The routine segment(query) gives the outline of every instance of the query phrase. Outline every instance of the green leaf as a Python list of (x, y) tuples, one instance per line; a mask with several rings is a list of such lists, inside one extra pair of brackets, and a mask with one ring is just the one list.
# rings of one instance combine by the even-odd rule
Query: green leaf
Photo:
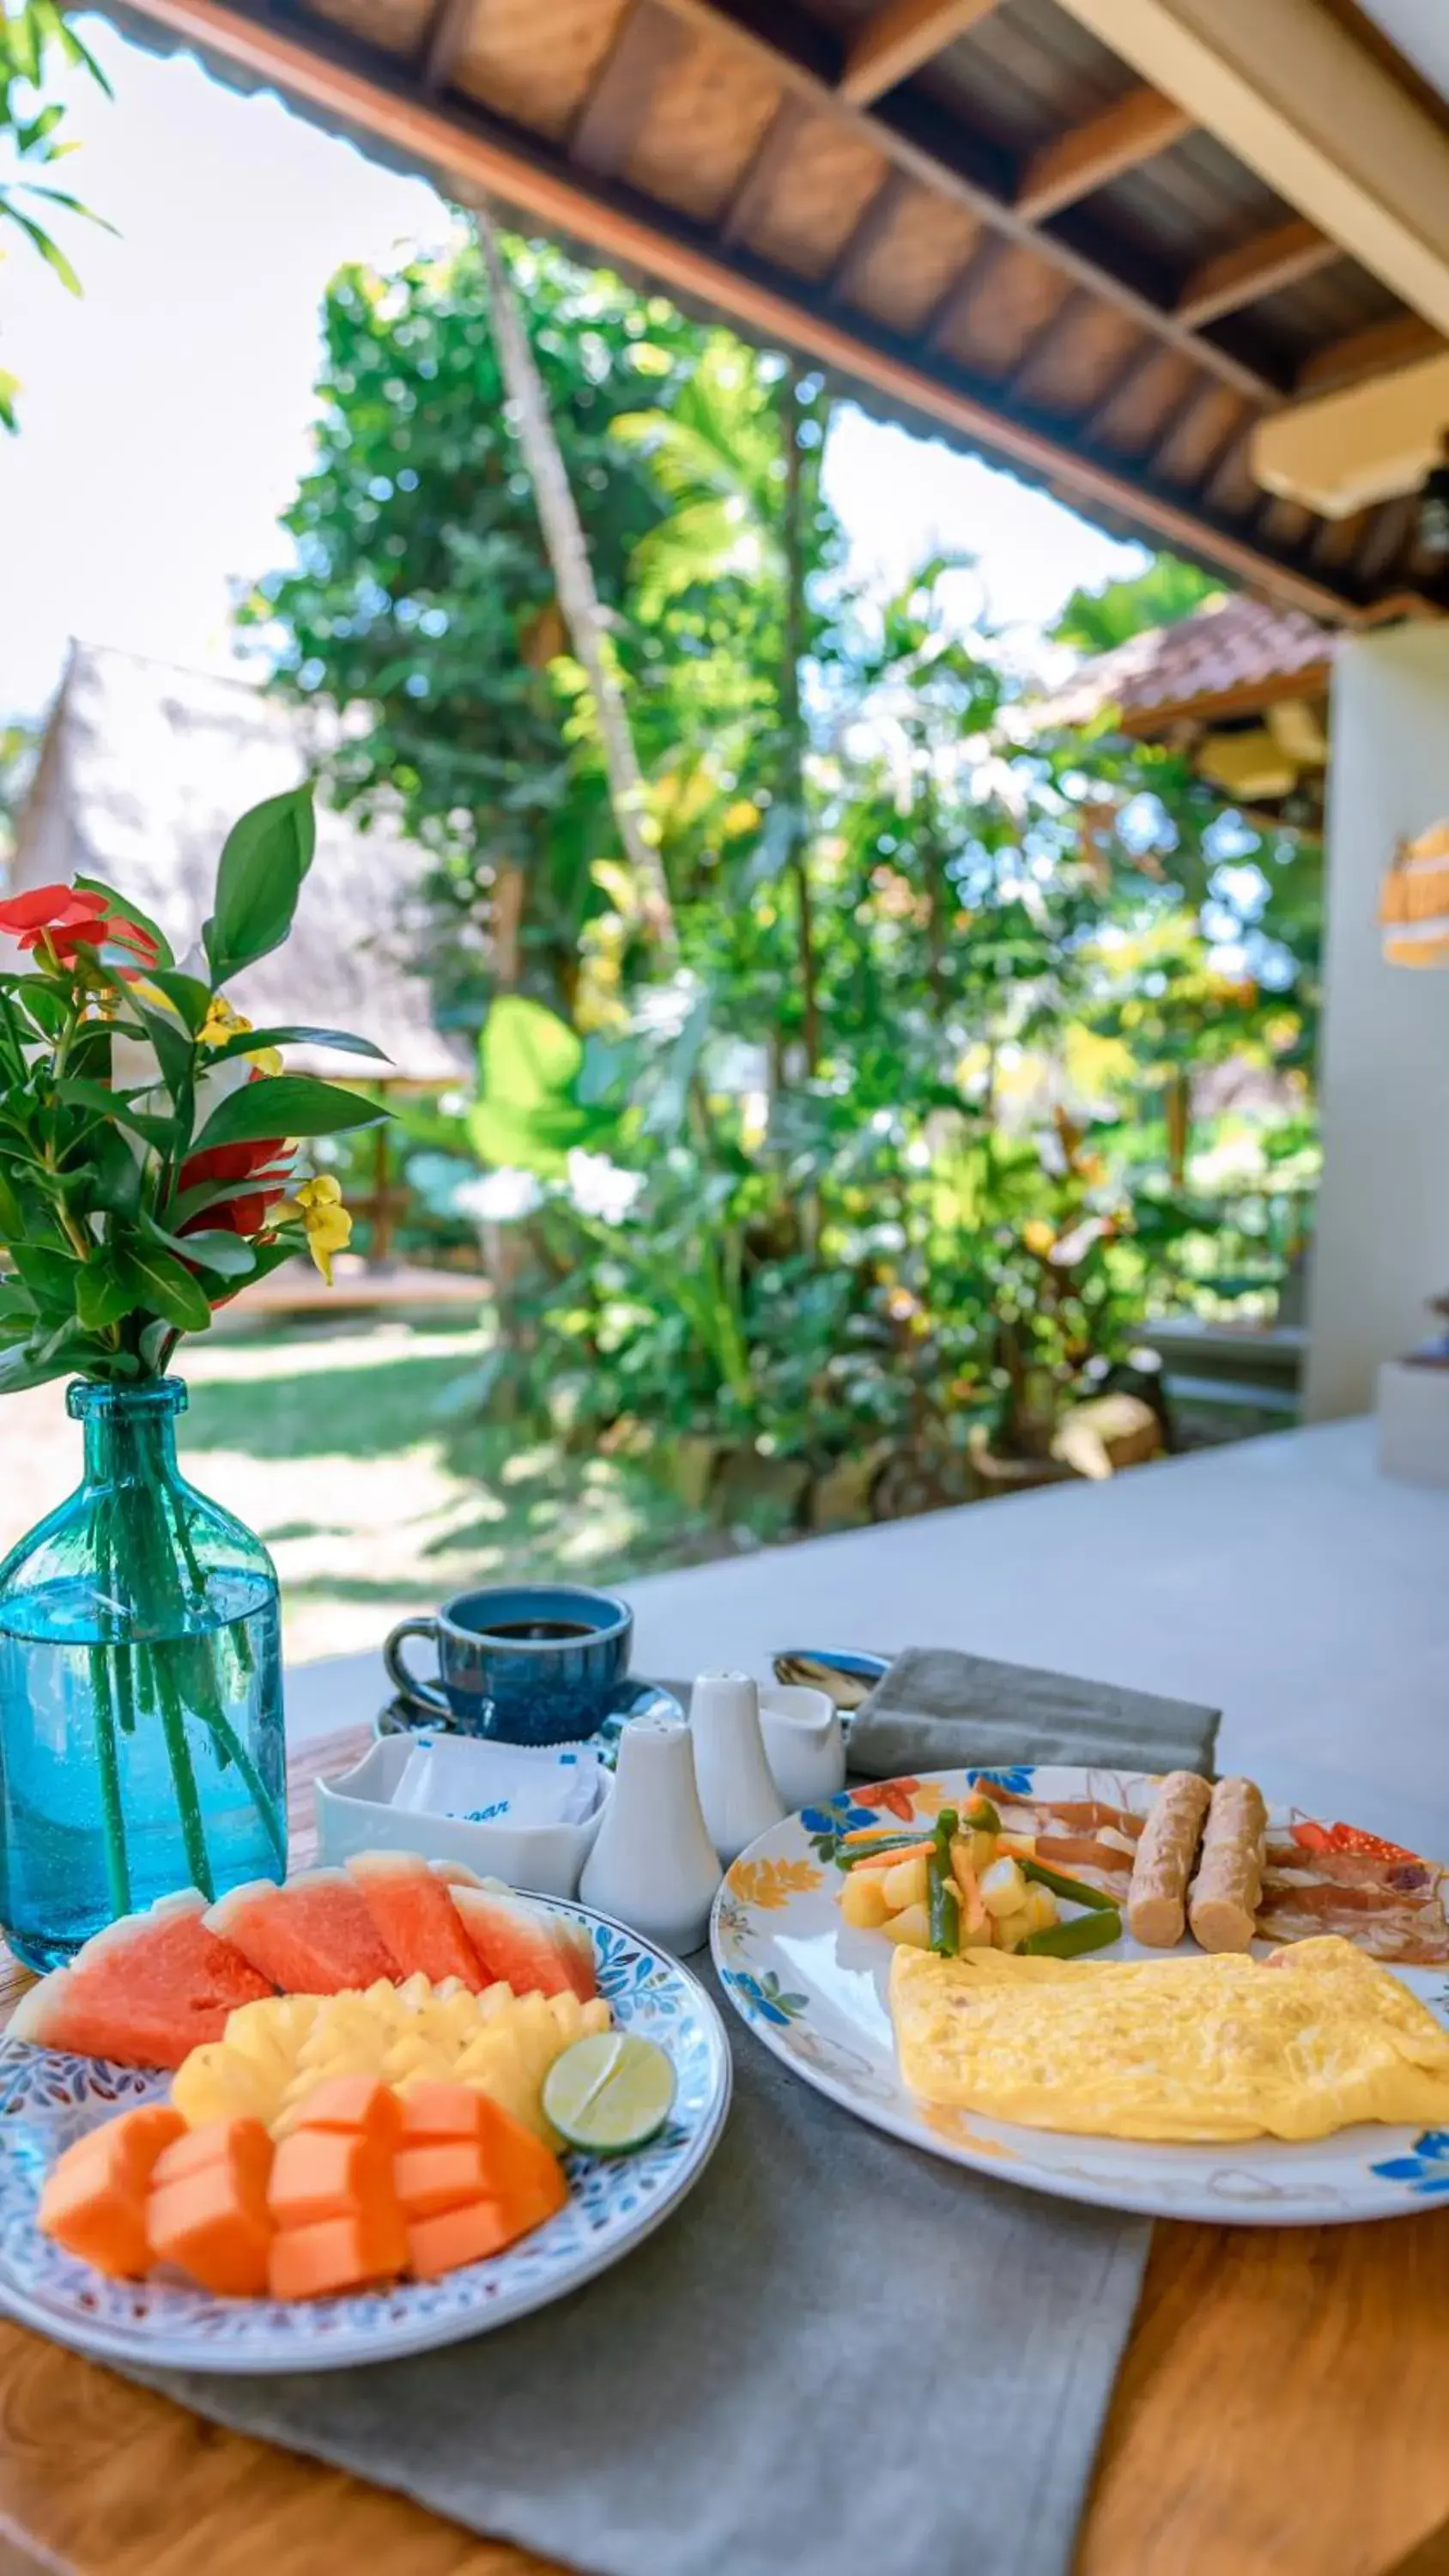
[(84, 295), (80, 279), (68, 257), (42, 226), (23, 213), (11, 200), (2, 209), (27, 237), (42, 259), (48, 264), (67, 290), (77, 297)]
[(583, 1043), (568, 1024), (540, 1003), (518, 995), (502, 995), (492, 1003), (480, 1037), (479, 1058), (482, 1089), (487, 1096), (505, 1100), (513, 1107), (570, 1097), (583, 1065)]
[(133, 1215), (140, 1201), (142, 1175), (140, 1162), (117, 1127), (106, 1123), (92, 1129), (84, 1141), (84, 1160), (75, 1173), (76, 1187), (67, 1193), (70, 1203), (76, 1207), (124, 1215)]
[(212, 997), (210, 988), (204, 981), (175, 969), (162, 966), (149, 971), (147, 981), (161, 991), (194, 1035), (200, 1030), (208, 1014)]
[(87, 1331), (100, 1331), (124, 1319), (132, 1310), (135, 1301), (129, 1280), (111, 1255), (105, 1254), (78, 1266), (76, 1280), (76, 1314)]
[[(78, 874), (73, 883), (83, 890), (104, 895), (111, 910), (146, 933), (156, 946), (158, 963), (162, 970), (172, 969), (174, 962), (171, 946), (160, 926), (126, 896), (110, 886), (105, 881)], [(158, 975), (153, 978), (159, 983), (162, 978)], [(188, 982), (194, 979), (182, 978)]]
[(114, 1089), (86, 1078), (68, 1076), (57, 1085), (57, 1097), (72, 1105), (89, 1107), (129, 1128), (146, 1142), (165, 1150), (177, 1140), (176, 1119), (139, 1112), (131, 1104), (136, 1094)]
[(315, 853), (315, 819), (312, 787), (308, 784), (264, 801), (239, 819), (228, 836), (218, 868), (215, 909), (202, 935), (215, 980), (220, 983), (285, 942), (290, 930), (300, 890)]
[(75, 1286), (78, 1264), (71, 1257), (46, 1247), (15, 1241), (8, 1247), (16, 1271), (42, 1311), (62, 1308), (69, 1313), (74, 1311)]
[(136, 1014), (154, 1049), (164, 1082), (179, 1112), (183, 1111), (189, 1126), (192, 1110), (196, 1049), (193, 1034), (180, 1028), (170, 1014), (151, 1007), (133, 988), (127, 993), (128, 1005)]
[(492, 1003), (479, 1045), (481, 1096), (467, 1115), (466, 1124), (474, 1148), (487, 1162), (530, 1170), (546, 1178), (563, 1175), (570, 1150), (585, 1148), (616, 1132), (617, 1118), (614, 1111), (580, 1105), (577, 1095), (585, 1058), (583, 1044), (569, 1025), (542, 1005), (520, 996), (506, 995)]
[(253, 1080), (223, 1099), (196, 1140), (192, 1151), (204, 1151), (223, 1144), (324, 1135), (380, 1123), (391, 1116), (387, 1109), (343, 1087), (329, 1085), (308, 1076), (285, 1074)]
[(238, 1278), (250, 1276), (255, 1266), (252, 1248), (248, 1241), (225, 1229), (200, 1229), (183, 1237), (169, 1233), (153, 1223), (147, 1226), (148, 1235), (162, 1243), (184, 1261), (192, 1261), (219, 1275)]
[(148, 1369), (158, 1372), (164, 1366), (166, 1353), (175, 1329), (163, 1319), (157, 1319), (144, 1326), (139, 1337), (140, 1358)]
[(24, 1232), (25, 1218), (20, 1201), (4, 1170), (0, 1167), (0, 1242), (11, 1243)]
[(182, 1330), (207, 1330), (212, 1315), (205, 1291), (180, 1260), (159, 1245), (137, 1236), (131, 1236), (117, 1252), (117, 1268), (129, 1286), (130, 1307), (163, 1317)]
[(0, 1355), (0, 1394), (25, 1391), (40, 1386), (66, 1373), (71, 1363), (53, 1352), (46, 1358), (42, 1358), (27, 1346)]
[(391, 1060), (371, 1041), (363, 1037), (326, 1028), (297, 1025), (239, 1032), (214, 1049), (207, 1048), (207, 1061), (212, 1063), (236, 1056), (257, 1053), (266, 1048), (281, 1047), (291, 1044), (309, 1044), (358, 1054), (388, 1065)]

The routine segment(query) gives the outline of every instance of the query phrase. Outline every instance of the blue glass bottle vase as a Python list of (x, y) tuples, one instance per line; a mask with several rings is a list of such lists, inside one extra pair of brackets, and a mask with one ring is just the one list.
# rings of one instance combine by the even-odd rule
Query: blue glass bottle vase
[(175, 1424), (187, 1400), (181, 1381), (169, 1377), (136, 1385), (72, 1384), (67, 1409), (84, 1426), (83, 1482), (0, 1563), (0, 1930), (19, 1957), (38, 1970), (66, 1963), (89, 1936), (118, 1916), (192, 1885), (210, 1897), (249, 1879), (286, 1873), (285, 1764), (277, 1577), (265, 1547), (240, 1522), (186, 1482), (175, 1458)]

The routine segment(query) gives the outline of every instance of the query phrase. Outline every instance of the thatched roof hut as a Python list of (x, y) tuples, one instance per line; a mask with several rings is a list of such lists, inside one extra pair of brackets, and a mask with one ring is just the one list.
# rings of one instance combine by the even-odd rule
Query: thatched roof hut
[[(207, 909), (216, 860), (230, 825), (247, 808), (305, 776), (314, 739), (303, 716), (245, 681), (209, 676), (78, 642), (73, 645), (43, 736), (30, 793), (17, 820), (11, 891), (87, 873), (117, 886), (160, 923), (180, 955), (194, 942)], [(366, 831), (319, 803), (317, 849), (288, 944), (237, 978), (233, 995), (257, 1025), (323, 1025), (355, 1030), (385, 1050), (395, 1078), (422, 1085), (454, 1080), (464, 1066), (463, 1050), (433, 1025), (430, 988), (418, 965), (425, 853), (382, 820)], [(326, 1075), (376, 1075), (369, 1059), (297, 1047), (287, 1057), (294, 1067)]]

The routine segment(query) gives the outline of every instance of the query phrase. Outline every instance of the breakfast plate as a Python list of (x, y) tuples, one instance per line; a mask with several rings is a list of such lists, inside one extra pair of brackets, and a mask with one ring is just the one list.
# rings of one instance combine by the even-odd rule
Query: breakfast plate
[(85, 2132), (135, 2106), (166, 2099), (169, 2076), (6, 2038), (0, 2042), (0, 2308), (18, 2321), (94, 2357), (167, 2368), (231, 2372), (329, 2369), (395, 2358), (470, 2338), (562, 2297), (627, 2254), (659, 2225), (699, 2179), (722, 2132), (730, 2099), (730, 2055), (719, 2013), (696, 1979), (674, 1959), (614, 1921), (578, 1906), (556, 1903), (550, 1911), (588, 1930), (596, 1980), (616, 2029), (655, 2040), (672, 2062), (676, 2087), (670, 2118), (656, 2139), (632, 2155), (567, 2157), (568, 2202), (549, 2222), (491, 2259), (435, 2278), (300, 2302), (214, 2296), (177, 2279), (115, 2280), (82, 2264), (37, 2229), (36, 2214), (42, 2184), (60, 2152)]
[[(946, 1771), (851, 1789), (768, 1830), (730, 1867), (716, 1901), (711, 1928), (713, 1953), (726, 1994), (753, 2032), (803, 2080), (860, 2118), (937, 2156), (1055, 2196), (1162, 2217), (1257, 2225), (1316, 2225), (1411, 2214), (1449, 2196), (1449, 2129), (1360, 2122), (1304, 2143), (1263, 2136), (1210, 2144), (1163, 2143), (1026, 2126), (919, 2099), (901, 2081), (887, 1998), (895, 1949), (878, 1931), (850, 1928), (839, 1907), (841, 1838), (891, 1826), (929, 1833), (943, 1807), (967, 1805), (977, 1789), (998, 1800), (1003, 1813), (1040, 1800), (1145, 1812), (1158, 1784), (1148, 1775), (1023, 1764), (1009, 1769)], [(1416, 1966), (1390, 1951), (1394, 1973), (1449, 2032), (1449, 1926), (1443, 1916), (1444, 1876), (1413, 1856), (1283, 1806), (1269, 1807), (1268, 1837), (1309, 1857), (1327, 1850), (1388, 1855), (1372, 1865), (1415, 1892), (1420, 1948), (1440, 1954)], [(1353, 1896), (1308, 1929), (1335, 1932), (1366, 1919)], [(1098, 1958), (1145, 1961), (1180, 1955), (1146, 1950), (1125, 1935)], [(1186, 1940), (1179, 1954), (1207, 1962)]]

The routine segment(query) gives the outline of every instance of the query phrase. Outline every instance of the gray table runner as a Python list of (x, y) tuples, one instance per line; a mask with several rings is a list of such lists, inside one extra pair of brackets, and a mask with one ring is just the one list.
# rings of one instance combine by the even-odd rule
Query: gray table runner
[(439, 2353), (347, 2373), (237, 2379), (193, 2373), (128, 2372), (210, 2419), (337, 2465), (465, 2524), (597, 2576), (935, 2576), (1066, 2576), (1106, 2406), (1136, 2306), (1151, 2223), (1034, 2196), (943, 2163), (865, 2126), (803, 2085), (721, 2006), (731, 2030), (737, 2088), (726, 2132), (704, 2179), (659, 2233), (599, 2280), (538, 2315)]
[[(602, 2278), (540, 2314), (438, 2354), (346, 2373), (241, 2380), (194, 2373), (130, 2373), (211, 2419), (340, 2466), (469, 2526), (596, 2576), (1061, 2576), (1067, 2576), (1098, 2439), (1140, 2288), (1151, 2223), (1032, 2194), (939, 2161), (868, 2127), (806, 2087), (721, 2005), (736, 2068), (728, 2129), (702, 2182), (658, 2234)], [(955, 1654), (919, 1651), (900, 1657), (854, 1724), (852, 1767), (879, 1776), (973, 1761), (1063, 1760), (1155, 1769), (1210, 1766), (1216, 1712)], [(692, 1961), (718, 1999), (712, 1969)]]

